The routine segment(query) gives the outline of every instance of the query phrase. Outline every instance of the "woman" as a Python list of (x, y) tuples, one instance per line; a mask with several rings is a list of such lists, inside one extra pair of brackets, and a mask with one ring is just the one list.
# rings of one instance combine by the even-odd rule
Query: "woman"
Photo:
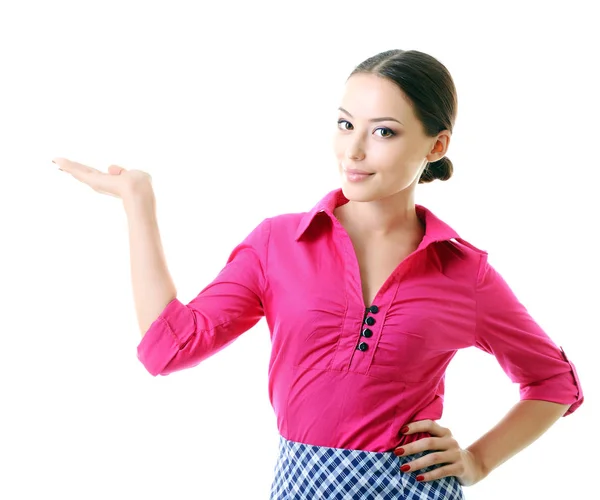
[[(416, 184), (451, 177), (453, 167), (447, 155), (458, 103), (454, 83), (446, 68), (437, 59), (418, 51), (391, 50), (367, 59), (350, 74), (342, 97), (334, 146), (343, 186), (325, 196), (310, 212), (279, 215), (262, 221), (232, 252), (220, 274), (187, 305), (179, 301), (165, 262), (157, 225), (150, 175), (112, 165), (107, 174), (65, 159), (55, 159), (60, 168), (98, 191), (122, 198), (129, 222), (132, 274), (136, 310), (142, 337), (137, 356), (152, 375), (165, 375), (197, 364), (222, 349), (265, 316), (271, 332), (272, 348), (269, 370), (269, 393), (281, 438), (270, 499), (397, 499), (464, 499), (462, 487), (480, 482), (495, 468), (539, 437), (561, 416), (570, 414), (584, 402), (576, 369), (562, 350), (542, 331), (487, 260), (487, 253), (468, 243), (429, 210), (413, 202)], [(442, 414), (445, 370), (458, 349), (474, 346), (494, 355), (512, 381), (520, 384), (520, 400), (499, 424), (470, 446), (462, 448), (449, 430), (436, 423)]]

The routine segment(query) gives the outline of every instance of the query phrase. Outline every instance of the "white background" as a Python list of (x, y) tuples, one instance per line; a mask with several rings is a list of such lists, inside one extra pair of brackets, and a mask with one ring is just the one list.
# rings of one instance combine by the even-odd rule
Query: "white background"
[[(94, 192), (50, 163), (54, 156), (66, 157), (105, 170), (112, 163), (151, 172), (156, 195), (159, 224), (170, 270), (182, 301), (188, 302), (219, 272), (232, 248), (263, 218), (285, 212), (308, 210), (339, 182), (330, 144), (344, 80), (364, 58), (394, 47), (428, 52), (448, 67), (459, 90), (458, 118), (448, 155), (456, 167), (451, 181), (419, 186), (416, 199), (456, 229), (463, 238), (484, 249), (528, 309), (577, 366), (587, 400), (575, 414), (561, 419), (541, 439), (465, 492), (468, 499), (590, 498), (597, 487), (598, 305), (598, 171), (598, 22), (589, 2), (425, 2), (214, 2), (12, 2), (0, 6), (0, 153), (1, 291), (0, 398), (0, 499), (268, 499), (279, 438), (267, 394), (269, 334), (264, 320), (220, 353), (195, 368), (153, 379), (135, 357), (139, 337), (131, 289), (126, 218), (120, 200)], [(442, 421), (465, 447), (493, 426), (518, 399), (518, 386), (513, 386), (492, 357), (474, 348), (459, 352), (448, 369), (445, 412)]]

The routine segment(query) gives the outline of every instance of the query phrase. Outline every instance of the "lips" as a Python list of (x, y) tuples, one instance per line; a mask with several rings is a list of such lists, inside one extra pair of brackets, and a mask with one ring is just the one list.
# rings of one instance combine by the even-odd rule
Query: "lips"
[(348, 169), (344, 168), (344, 171), (348, 173), (348, 174), (359, 175), (369, 175), (373, 174), (373, 172), (363, 171), (365, 170), (353, 169)]
[(351, 182), (360, 182), (370, 178), (374, 173), (356, 169), (344, 169), (344, 174), (346, 179)]

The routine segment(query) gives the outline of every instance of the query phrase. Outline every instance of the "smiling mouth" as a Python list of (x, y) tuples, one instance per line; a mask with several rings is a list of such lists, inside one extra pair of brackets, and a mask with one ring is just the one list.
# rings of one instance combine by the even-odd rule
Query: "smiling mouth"
[(365, 171), (348, 170), (344, 170), (344, 173), (347, 179), (352, 182), (356, 182), (365, 180), (371, 177), (375, 173), (363, 172)]

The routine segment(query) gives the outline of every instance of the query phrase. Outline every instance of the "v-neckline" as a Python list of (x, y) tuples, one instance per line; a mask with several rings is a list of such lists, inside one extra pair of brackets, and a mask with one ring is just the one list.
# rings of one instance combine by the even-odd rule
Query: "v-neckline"
[(422, 221), (423, 227), (423, 233), (420, 241), (415, 250), (414, 250), (400, 261), (383, 282), (373, 297), (370, 304), (367, 304), (364, 297), (364, 290), (365, 284), (362, 279), (359, 259), (351, 237), (347, 229), (338, 218), (334, 212), (331, 213), (334, 224), (338, 226), (338, 228), (346, 239), (352, 254), (352, 264), (357, 277), (360, 289), (359, 291), (364, 311), (368, 311), (372, 306), (377, 304), (384, 290), (388, 289), (391, 283), (402, 267), (418, 253), (427, 246), (426, 239), (426, 229)]

